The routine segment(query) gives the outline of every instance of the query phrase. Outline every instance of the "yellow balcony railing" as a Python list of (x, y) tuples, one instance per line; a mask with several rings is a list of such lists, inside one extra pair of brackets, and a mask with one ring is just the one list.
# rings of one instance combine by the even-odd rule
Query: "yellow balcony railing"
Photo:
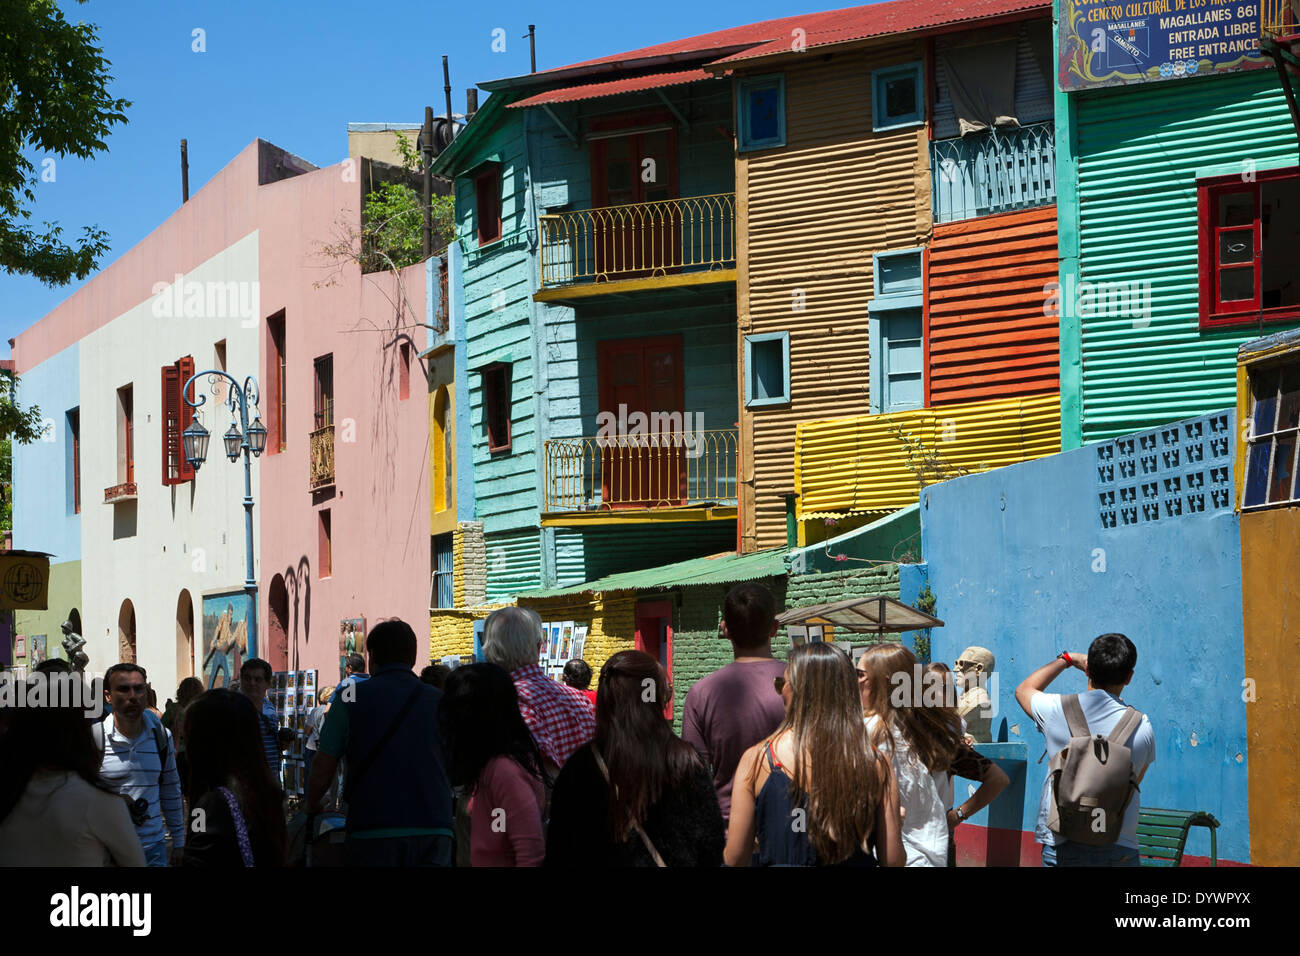
[(1285, 38), (1300, 35), (1300, 0), (1261, 0), (1261, 37)]
[(330, 424), (310, 432), (309, 489), (314, 490), (335, 484), (334, 425)]
[(717, 430), (673, 431), (643, 434), (553, 439), (545, 441), (545, 509), (547, 513), (629, 509), (639, 510), (715, 504), (733, 507), (737, 501), (738, 428)]
[(547, 288), (587, 281), (597, 282), (661, 275), (678, 272), (733, 268), (735, 264), (735, 215), (734, 192), (555, 213), (539, 217), (541, 240), (541, 284)]

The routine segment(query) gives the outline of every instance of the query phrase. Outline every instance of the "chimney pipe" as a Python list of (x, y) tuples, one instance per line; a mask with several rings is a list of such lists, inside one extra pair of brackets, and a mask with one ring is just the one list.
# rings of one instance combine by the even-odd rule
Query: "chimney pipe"
[(469, 88), (466, 92), (466, 121), (468, 122), (477, 111), (478, 105), (477, 88)]
[(454, 135), (454, 123), (452, 111), (451, 87), (449, 77), (448, 56), (442, 55), (442, 62), (444, 77), (444, 85), (446, 112), (448, 142), (450, 143)]
[(187, 140), (181, 139), (180, 144), (181, 168), (183, 203), (187, 202), (189, 197), (188, 170), (188, 163)]
[(530, 72), (537, 73), (536, 64), (535, 33), (535, 25), (531, 24), (528, 26), (529, 32), (528, 36), (530, 43)]
[(423, 257), (427, 258), (432, 255), (432, 213), (431, 209), (432, 191), (432, 179), (431, 168), (434, 151), (433, 139), (434, 127), (432, 106), (426, 106), (421, 144), (423, 156), (422, 170), (423, 188), (423, 230), (422, 241)]

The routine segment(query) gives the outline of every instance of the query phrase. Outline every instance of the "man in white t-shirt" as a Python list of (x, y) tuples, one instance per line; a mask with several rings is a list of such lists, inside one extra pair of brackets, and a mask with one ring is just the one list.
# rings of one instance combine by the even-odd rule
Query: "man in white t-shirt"
[[(1112, 633), (1094, 639), (1087, 655), (1067, 652), (1032, 673), (1016, 690), (1017, 703), (1033, 718), (1044, 736), (1049, 757), (1068, 746), (1071, 734), (1061, 703), (1062, 695), (1043, 693), (1047, 686), (1063, 672), (1075, 666), (1088, 675), (1088, 690), (1077, 695), (1091, 735), (1108, 734), (1129, 707), (1118, 695), (1132, 679), (1137, 658), (1136, 648), (1125, 635)], [(1065, 840), (1047, 827), (1053, 797), (1050, 773), (1043, 785), (1035, 834), (1036, 841), (1043, 844), (1042, 866), (1139, 866), (1137, 829), (1141, 795), (1135, 791), (1125, 811), (1122, 829), (1114, 845), (1090, 846)], [(1150, 719), (1145, 714), (1130, 740), (1122, 742), (1130, 749), (1134, 773), (1139, 783), (1155, 758), (1154, 735)]]

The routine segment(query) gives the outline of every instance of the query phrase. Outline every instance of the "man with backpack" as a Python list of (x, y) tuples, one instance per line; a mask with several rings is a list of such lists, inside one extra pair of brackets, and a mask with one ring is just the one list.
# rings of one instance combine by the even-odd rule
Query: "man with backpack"
[[(1043, 788), (1035, 835), (1042, 847), (1042, 866), (1139, 866), (1137, 825), (1140, 807), (1138, 785), (1155, 757), (1154, 734), (1149, 718), (1129, 706), (1118, 695), (1132, 679), (1138, 652), (1127, 636), (1111, 632), (1094, 639), (1086, 655), (1068, 651), (1032, 673), (1016, 690), (1016, 700), (1042, 731), (1052, 763)], [(1073, 666), (1088, 676), (1088, 690), (1075, 696), (1044, 693), (1054, 679)]]
[(149, 866), (167, 866), (166, 832), (172, 836), (172, 859), (177, 861), (186, 841), (180, 782), (170, 735), (159, 719), (146, 711), (147, 675), (143, 667), (130, 663), (117, 663), (105, 673), (105, 695), (112, 708), (112, 715), (93, 725), (94, 738), (102, 756), (100, 774), (104, 782), (126, 799)]

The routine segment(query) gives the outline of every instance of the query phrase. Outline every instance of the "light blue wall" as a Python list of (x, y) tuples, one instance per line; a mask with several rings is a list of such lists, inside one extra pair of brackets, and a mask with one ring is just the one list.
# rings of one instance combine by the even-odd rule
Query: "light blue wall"
[[(1042, 736), (1013, 699), (1016, 685), (1063, 650), (1084, 651), (1098, 634), (1124, 632), (1138, 647), (1137, 671), (1123, 698), (1151, 717), (1158, 754), (1141, 787), (1141, 802), (1147, 806), (1210, 811), (1222, 824), (1217, 841), (1220, 859), (1249, 861), (1246, 712), (1242, 697), (1244, 665), (1239, 520), (1220, 491), (1218, 469), (1232, 460), (1232, 415), (1225, 413), (1149, 431), (1146, 451), (1139, 435), (1130, 456), (1114, 441), (932, 486), (921, 494), (923, 549), (942, 627), (932, 631), (932, 658), (951, 663), (966, 645), (983, 645), (996, 654), (998, 726), (1006, 719), (1008, 740), (1028, 743), (1029, 763), (1023, 829), (1032, 830), (1048, 761), (1034, 763), (1042, 752)], [(1103, 527), (1103, 495), (1120, 487), (1136, 489), (1136, 517), (1118, 514), (1115, 527)], [(1204, 511), (1189, 510), (1187, 487), (1193, 474), (1206, 475)], [(1055, 680), (1048, 692), (1069, 693), (1086, 690), (1084, 678), (1072, 671)], [(1208, 832), (1197, 828), (1188, 842), (1187, 854), (1209, 856)], [(1143, 487), (1158, 485), (1155, 521), (1143, 512)], [(1130, 479), (1118, 465), (1121, 460), (1135, 462), (1137, 473)], [(1184, 491), (1171, 494), (1171, 479), (1179, 478)], [(1179, 440), (1167, 443), (1167, 436), (1177, 427)]]
[[(72, 447), (66, 412), (79, 406), (79, 347), (75, 344), (21, 375), (19, 402), (25, 406), (39, 406), (43, 418), (53, 423), (52, 441), (41, 441), (28, 445), (13, 444), (14, 518), (14, 548), (52, 552), (52, 564), (81, 560), (80, 516), (73, 513), (72, 472)], [(82, 482), (82, 508), (95, 507), (97, 490), (89, 488)]]

